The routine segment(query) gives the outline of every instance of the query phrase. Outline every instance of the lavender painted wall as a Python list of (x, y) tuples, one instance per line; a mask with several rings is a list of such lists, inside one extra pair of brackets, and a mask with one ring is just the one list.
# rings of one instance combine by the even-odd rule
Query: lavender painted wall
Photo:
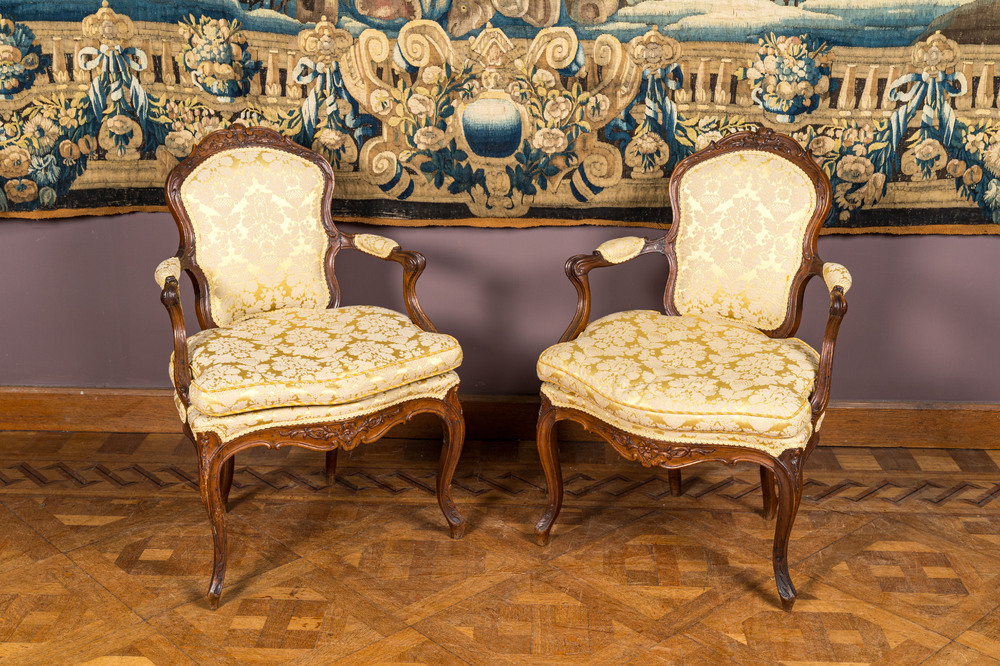
[[(0, 220), (0, 385), (107, 387), (168, 387), (167, 366), (170, 347), (169, 323), (152, 276), (156, 263), (174, 253), (178, 239), (172, 219), (166, 212), (56, 221)], [(849, 312), (842, 329), (833, 390), (835, 400), (971, 401), (1000, 402), (1000, 296), (1000, 236), (959, 237), (941, 236), (829, 236), (819, 242), (822, 257), (848, 265), (854, 276)], [(425, 309), (441, 330), (456, 335), (464, 345), (463, 391), (479, 394), (533, 394), (538, 390), (533, 365), (539, 351), (556, 340), (572, 315), (576, 294), (561, 270), (566, 258), (618, 235), (643, 234), (643, 230), (588, 227), (505, 230), (370, 227), (365, 230), (391, 236), (407, 247), (425, 252), (429, 265), (417, 288)], [(594, 273), (595, 316), (622, 308), (657, 308), (662, 295), (664, 261), (649, 255), (628, 264)], [(354, 253), (343, 253), (338, 268), (346, 304), (369, 302), (402, 309), (400, 268)], [(815, 345), (821, 338), (827, 303), (825, 288), (817, 279), (809, 287), (801, 337)], [(186, 281), (186, 315), (194, 323), (190, 289)]]

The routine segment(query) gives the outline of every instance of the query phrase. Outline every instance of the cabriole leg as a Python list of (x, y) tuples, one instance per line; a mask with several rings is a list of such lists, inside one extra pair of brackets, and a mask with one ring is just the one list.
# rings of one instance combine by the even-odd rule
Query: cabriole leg
[(441, 414), (445, 431), (444, 442), (440, 459), (437, 483), (437, 496), (439, 505), (449, 525), (452, 538), (459, 539), (464, 534), (465, 522), (452, 499), (451, 490), (453, 476), (459, 460), (464, 442), (465, 430), (464, 419), (457, 394), (454, 390), (445, 398), (446, 409)]
[(227, 556), (226, 519), (221, 484), (223, 467), (227, 463), (218, 457), (218, 439), (213, 435), (208, 436), (208, 442), (203, 441), (202, 446), (213, 446), (203, 457), (199, 472), (199, 486), (202, 498), (209, 515), (213, 538), (214, 550), (213, 573), (208, 592), (209, 604), (214, 611), (218, 606), (226, 568)]
[(543, 395), (537, 428), (537, 446), (542, 467), (545, 475), (547, 486), (548, 504), (545, 512), (535, 527), (536, 544), (545, 545), (549, 542), (551, 530), (554, 522), (560, 511), (563, 498), (563, 481), (558, 454), (558, 445), (555, 435), (555, 413), (550, 402)]
[(777, 498), (775, 492), (775, 482), (774, 475), (766, 466), (760, 466), (760, 472), (761, 486), (763, 502), (763, 515), (765, 519), (770, 520), (774, 519), (777, 511)]
[(777, 588), (782, 601), (783, 608), (787, 611), (791, 610), (796, 599), (796, 590), (791, 580), (788, 565), (788, 547), (792, 528), (801, 499), (802, 489), (802, 477), (799, 463), (801, 451), (796, 450), (786, 452), (776, 460), (773, 470), (778, 489), (778, 502), (773, 551), (773, 565)]

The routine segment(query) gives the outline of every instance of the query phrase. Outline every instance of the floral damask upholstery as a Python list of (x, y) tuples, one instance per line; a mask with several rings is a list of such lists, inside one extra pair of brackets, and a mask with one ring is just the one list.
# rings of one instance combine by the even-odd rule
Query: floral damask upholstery
[(777, 454), (788, 448), (803, 447), (812, 433), (809, 397), (816, 379), (819, 355), (800, 339), (771, 339), (749, 324), (710, 315), (668, 316), (651, 311), (624, 311), (593, 321), (576, 340), (557, 344), (544, 351), (536, 365), (543, 392), (554, 405), (579, 409), (629, 432), (655, 440), (726, 444), (756, 447)]
[(249, 316), (224, 328), (214, 328), (197, 333), (188, 339), (191, 406), (207, 416), (222, 416), (280, 407), (336, 405), (356, 401), (453, 370), (462, 362), (462, 349), (452, 336), (420, 330), (406, 316), (384, 308), (372, 306), (353, 306), (333, 309), (290, 308)]
[(442, 399), (448, 392), (459, 384), (459, 377), (456, 372), (450, 371), (429, 378), (402, 385), (357, 401), (345, 404), (271, 408), (227, 416), (215, 416), (203, 413), (193, 406), (186, 409), (181, 401), (174, 399), (179, 412), (196, 435), (205, 432), (214, 432), (224, 443), (263, 429), (284, 426), (295, 426), (344, 420), (373, 413), (385, 408), (407, 401), (422, 398)]
[(185, 180), (181, 188), (181, 198), (194, 228), (197, 262), (208, 281), (212, 319), (221, 327), (252, 313), (290, 307), (326, 307), (331, 297), (322, 261), (329, 242), (320, 217), (324, 182), (324, 173), (308, 160), (285, 151), (256, 146), (223, 151), (202, 162)]
[(714, 314), (744, 321), (764, 330), (776, 329), (785, 318), (793, 278), (801, 263), (804, 235), (816, 207), (816, 188), (806, 173), (783, 157), (764, 151), (746, 150), (719, 155), (694, 166), (685, 173), (679, 188), (678, 234), (675, 243), (677, 262), (677, 280), (674, 295), (675, 306), (681, 314)]

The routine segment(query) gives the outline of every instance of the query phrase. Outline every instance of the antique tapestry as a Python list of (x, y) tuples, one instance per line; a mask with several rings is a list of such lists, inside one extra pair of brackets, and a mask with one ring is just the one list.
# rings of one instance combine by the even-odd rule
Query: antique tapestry
[(669, 223), (668, 178), (676, 162), (729, 132), (764, 126), (791, 135), (810, 151), (832, 180), (836, 200), (825, 233), (1000, 233), (1000, 75), (1000, 0), (84, 0), (0, 0), (0, 216), (41, 218), (165, 209), (162, 190), (167, 174), (209, 131), (235, 123), (269, 126), (327, 157), (337, 174), (334, 211), (337, 218), (398, 225), (451, 224), (508, 227), (594, 223), (661, 227)]

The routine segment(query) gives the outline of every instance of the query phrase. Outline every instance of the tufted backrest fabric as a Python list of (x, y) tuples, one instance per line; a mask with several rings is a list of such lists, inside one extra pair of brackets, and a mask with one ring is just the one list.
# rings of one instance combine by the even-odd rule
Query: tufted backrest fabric
[(674, 222), (678, 226), (674, 246), (676, 258), (676, 279), (673, 292), (673, 305), (680, 314), (713, 314), (746, 322), (761, 330), (775, 330), (785, 321), (794, 276), (802, 264), (805, 235), (817, 208), (816, 186), (805, 171), (793, 162), (772, 152), (760, 150), (739, 150), (721, 154), (696, 164), (683, 173), (679, 186)]
[(316, 164), (296, 155), (267, 146), (248, 146), (224, 150), (209, 156), (186, 177), (180, 187), (180, 197), (194, 233), (196, 263), (205, 275), (212, 318), (218, 326), (223, 326), (256, 313), (291, 307), (325, 308), (332, 297), (325, 273), (324, 260), (329, 241), (321, 216), (325, 174)]

